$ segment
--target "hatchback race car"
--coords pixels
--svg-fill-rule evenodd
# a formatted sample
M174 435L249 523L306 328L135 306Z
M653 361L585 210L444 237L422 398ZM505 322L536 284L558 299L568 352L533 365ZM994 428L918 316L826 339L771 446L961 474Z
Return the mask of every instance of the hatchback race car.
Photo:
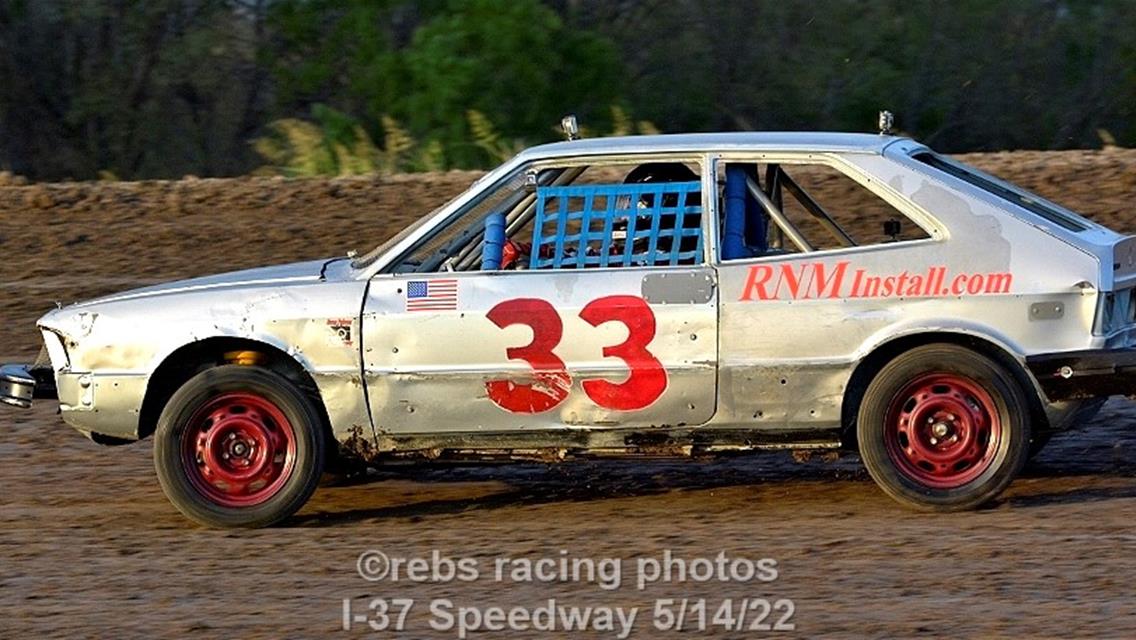
M315 490L325 465L337 459L449 461L561 460L589 456L708 456L765 449L856 449L879 487L905 505L934 510L970 509L997 496L1050 435L1083 420L1111 394L1136 394L1136 237L1125 237L1046 200L901 137L874 134L722 133L575 140L531 148L483 177L463 194L368 253L206 277L130 291L53 310L39 320L47 356L35 365L5 365L0 376L0 396L7 404L29 407L34 398L58 398L63 420L99 443L118 444L153 436L156 470L166 495L186 516L212 526L265 526L281 521L299 509Z

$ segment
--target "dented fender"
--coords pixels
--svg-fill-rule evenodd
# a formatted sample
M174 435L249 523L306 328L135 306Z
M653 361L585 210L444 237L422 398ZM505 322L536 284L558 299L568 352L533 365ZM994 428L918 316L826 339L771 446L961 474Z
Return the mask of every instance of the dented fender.
M247 283L231 283L215 277L200 285L181 283L132 292L62 308L46 314L38 323L48 343L56 379L71 389L70 380L92 380L75 403L65 402L60 406L64 420L76 428L117 437L138 438L138 413L155 371L183 347L216 338L237 338L262 344L286 354L308 373L317 386L333 426L371 423L364 402L359 354L359 310L366 283L347 276L321 279L315 263L301 263L303 276L276 267L277 278L251 278Z

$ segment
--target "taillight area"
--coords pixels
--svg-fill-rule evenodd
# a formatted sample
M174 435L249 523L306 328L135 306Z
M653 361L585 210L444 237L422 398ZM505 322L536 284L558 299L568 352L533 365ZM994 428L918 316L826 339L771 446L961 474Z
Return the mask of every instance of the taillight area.
M1102 294L1097 319L1097 334L1102 335L1108 335L1136 324L1136 289L1130 288L1114 292L1107 292Z

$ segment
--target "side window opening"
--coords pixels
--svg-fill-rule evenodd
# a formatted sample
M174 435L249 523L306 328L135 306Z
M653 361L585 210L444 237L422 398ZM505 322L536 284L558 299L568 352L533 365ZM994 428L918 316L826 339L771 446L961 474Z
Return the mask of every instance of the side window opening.
M702 198L699 166L676 162L653 162L637 164L599 165L521 171L445 225L398 262L395 272L423 272L535 269L571 269L691 265L703 262Z
M887 202L835 168L821 164L790 165L745 163L727 163L719 175L721 212L720 229L722 260L728 260L788 253L807 252L917 240L930 237L923 229Z
M522 218L531 205L536 184L551 184L561 178L564 171L559 169L550 169L539 173L528 171L518 172L464 211L458 217L443 225L397 262L394 272L416 272L463 271L480 269L481 252L484 238L485 222L490 214L501 213L515 220Z
M537 188L536 213L529 268L572 268L630 266L689 265L699 261L702 253L701 210L701 184L696 173L681 164L655 163L638 166L621 183Z

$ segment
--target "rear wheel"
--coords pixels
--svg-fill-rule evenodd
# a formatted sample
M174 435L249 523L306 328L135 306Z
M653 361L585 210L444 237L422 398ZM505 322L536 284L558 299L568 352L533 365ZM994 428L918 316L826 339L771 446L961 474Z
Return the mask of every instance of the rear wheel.
M220 527L255 527L272 525L292 515L306 502L318 484L324 464L324 428L312 401L280 374L260 367L228 365L203 371L183 385L169 400L160 418L155 435L155 464L159 480L168 498L183 514L202 524Z
M898 356L881 370L868 386L856 421L859 446L867 470L881 488L899 502L921 509L945 511L969 509L985 503L1003 491L1024 465L1030 444L1028 404L1017 381L1003 366L977 353L955 345L943 344L919 347Z

